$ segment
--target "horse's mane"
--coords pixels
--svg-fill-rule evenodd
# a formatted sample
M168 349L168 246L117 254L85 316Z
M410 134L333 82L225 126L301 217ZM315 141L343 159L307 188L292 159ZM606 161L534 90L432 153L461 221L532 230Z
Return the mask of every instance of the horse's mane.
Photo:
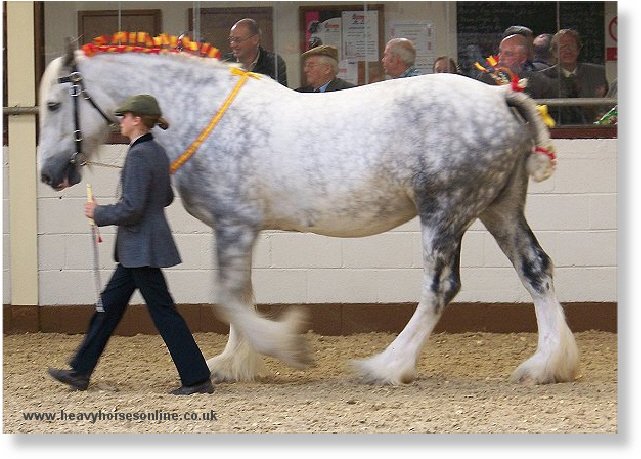
M204 58L213 58L220 59L222 53L210 43L191 40L188 36L184 35L178 37L164 33L154 37L145 32L121 32L110 35L104 35L94 38L92 42L82 46L82 51L89 57L102 53L131 53L154 54L188 54Z
M222 68L227 68L235 65L228 63L222 64L220 60L221 54L219 50L209 43L205 42L194 41L186 36L177 37L172 35L164 34L152 37L147 32L118 32L112 35L105 35L94 38L92 42L83 45L81 49L76 51L75 58L77 62L100 55L121 55L162 56L163 59L172 60L178 60L182 63L197 63Z

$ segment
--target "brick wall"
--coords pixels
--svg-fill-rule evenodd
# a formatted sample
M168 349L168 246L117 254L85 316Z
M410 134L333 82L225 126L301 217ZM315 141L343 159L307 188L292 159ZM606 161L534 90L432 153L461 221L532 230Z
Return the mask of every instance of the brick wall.
M560 157L558 169L551 179L539 184L531 183L526 208L528 220L537 237L556 265L555 286L562 302L612 302L617 300L617 208L617 140L555 140ZM422 266L418 223L416 219L386 234L356 239L342 239L306 234L269 231L262 234L255 250L253 279L257 303L392 303L417 301L421 286ZM86 172L84 183L58 194L42 185L38 184L39 304L91 304L95 299L89 229L82 212L86 182L92 183L96 197L102 203L113 202L120 170L98 167ZM461 262L462 288L455 302L531 302L529 297L506 258L480 223L476 222L464 237ZM167 211L183 260L182 264L166 271L170 287L177 303L210 303L215 301L214 240L210 229L186 213L178 199ZM3 198L3 302L10 305L9 261L7 164L5 160ZM102 282L106 282L114 266L112 256L115 230L103 227L100 254ZM103 146L100 158L104 162L123 163L126 145ZM142 303L142 299L136 295L132 303Z

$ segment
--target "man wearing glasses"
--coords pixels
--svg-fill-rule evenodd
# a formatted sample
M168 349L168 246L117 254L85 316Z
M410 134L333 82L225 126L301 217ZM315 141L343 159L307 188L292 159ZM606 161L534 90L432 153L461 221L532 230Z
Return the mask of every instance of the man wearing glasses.
M561 29L552 37L550 45L550 52L558 60L557 64L540 72L551 79L557 88L558 96L562 98L598 98L605 97L609 87L604 66L599 64L578 61L583 44L578 32L572 29ZM560 122L566 124L590 124L599 118L599 107L595 106L580 107L576 106L557 108L560 113Z
M286 66L284 61L281 57L274 53L267 51L260 46L261 35L261 31L256 21L249 18L239 20L230 28L229 44L232 51L223 56L223 61L240 63L243 69L249 71L262 74L269 76L283 85L287 86Z

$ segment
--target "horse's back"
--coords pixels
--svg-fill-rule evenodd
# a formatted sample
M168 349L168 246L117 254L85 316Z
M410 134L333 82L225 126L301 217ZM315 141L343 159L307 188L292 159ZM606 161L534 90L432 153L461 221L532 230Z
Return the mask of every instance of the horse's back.
M271 115L257 121L264 135L254 146L254 171L248 171L257 194L266 205L266 220L274 227L342 236L359 236L386 231L405 222L416 214L416 193L440 193L454 186L482 185L496 176L487 166L495 161L487 156L500 157L514 153L506 152L516 125L498 89L464 77L421 76L372 84L328 94L284 94L268 106ZM429 191L418 179L432 183ZM484 157L483 166L477 160Z

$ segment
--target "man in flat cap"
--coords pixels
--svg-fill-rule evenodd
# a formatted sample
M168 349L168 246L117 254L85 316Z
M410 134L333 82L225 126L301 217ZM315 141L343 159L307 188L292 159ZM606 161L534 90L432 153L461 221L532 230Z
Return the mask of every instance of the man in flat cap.
M337 77L338 71L338 51L336 47L325 45L320 45L302 54L304 61L303 71L305 75L307 85L296 89L297 92L316 93L332 92L354 87L355 85Z

